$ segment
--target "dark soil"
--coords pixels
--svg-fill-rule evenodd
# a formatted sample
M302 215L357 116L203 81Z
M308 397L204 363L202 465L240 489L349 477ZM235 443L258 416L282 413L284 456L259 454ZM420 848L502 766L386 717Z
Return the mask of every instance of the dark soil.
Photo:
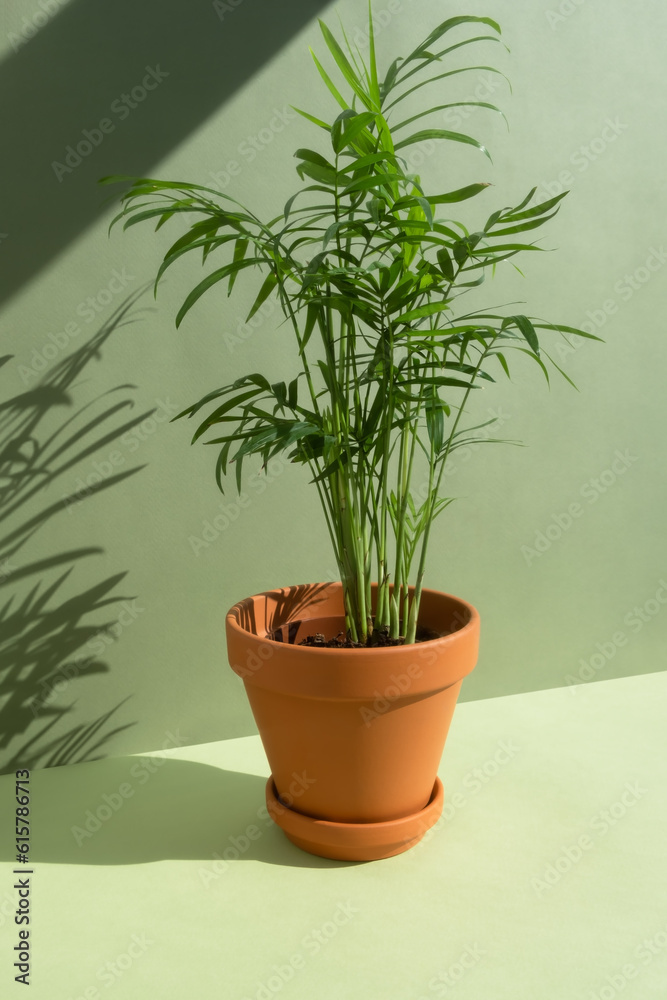
M332 638L328 639L320 632L301 640L298 644L322 648L365 648L403 645L406 637L391 638L387 628L372 631L365 643L353 641L342 631ZM419 626L417 630L416 643L432 640L441 636L439 632Z

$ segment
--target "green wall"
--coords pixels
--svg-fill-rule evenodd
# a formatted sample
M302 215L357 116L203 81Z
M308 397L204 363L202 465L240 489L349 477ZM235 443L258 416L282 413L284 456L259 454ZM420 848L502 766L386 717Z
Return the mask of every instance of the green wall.
M236 737L256 731L242 687L225 662L224 613L239 598L271 587L333 578L334 565L315 493L302 470L274 459L266 475L251 476L241 505L232 488L223 499L214 485L212 451L188 445L192 427L168 418L207 391L254 370L282 380L295 374L293 345L270 299L252 327L243 323L254 289L240 278L236 298L209 294L176 332L173 320L182 299L201 274L194 262L173 269L155 303L147 286L176 230L106 230L116 207L95 179L114 172L211 183L271 218L299 185L292 151L321 141L319 131L289 111L292 103L327 117L335 110L307 54L310 44L322 55L316 3L142 4L141 14L127 4L6 0L2 14L0 79L7 143L0 208L0 261L3 280L0 356L12 356L0 369L0 599L2 767L45 764ZM473 601L483 618L480 662L461 695L471 700L663 669L667 616L664 432L667 404L664 391L665 185L662 167L667 141L655 113L662 99L667 11L657 4L588 0L518 4L394 0L375 6L380 59L404 54L446 16L471 12L499 19L511 54L489 42L477 57L509 74L513 90L483 69L454 79L438 101L479 99L502 105L511 127L481 108L449 113L441 126L468 131L491 148L493 166L475 150L417 147L410 158L430 191L487 179L494 186L458 213L473 228L496 207L518 203L533 185L546 197L569 187L561 213L540 232L541 245L555 251L524 258L524 278L508 267L474 294L480 306L525 301L525 312L595 331L607 342L559 343L552 352L581 390L554 379L549 390L535 365L515 363L513 378L487 387L472 416L500 415L501 436L524 441L526 448L490 445L456 455L446 493L460 498L435 524L427 583ZM363 45L364 5L349 0L323 9L332 29L338 11L354 39ZM65 149L87 138L92 147L78 165Z

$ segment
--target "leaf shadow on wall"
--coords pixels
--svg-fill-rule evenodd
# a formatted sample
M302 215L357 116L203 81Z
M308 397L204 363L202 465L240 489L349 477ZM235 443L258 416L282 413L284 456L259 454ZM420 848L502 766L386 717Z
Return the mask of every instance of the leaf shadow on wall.
M82 461L106 447L147 418L153 409L119 423L120 414L134 406L130 385L121 385L80 406L72 402L80 387L80 375L93 359L101 359L103 345L117 329L135 321L131 312L144 288L128 297L107 322L86 343L53 366L34 387L0 403L0 753L0 771L49 766L94 759L113 736L136 723L113 719L127 698L90 721L67 726L77 701L72 699L83 680L109 672L109 665L97 655L102 639L118 630L118 615L101 623L89 619L100 612L106 614L128 597L116 591L126 572L115 573L71 596L78 562L105 553L99 546L73 547L31 560L30 541L73 504L112 487L144 468L141 464L128 468L41 505L34 499ZM73 411L63 419L54 413L62 407ZM13 356L0 357L0 368L9 363Z

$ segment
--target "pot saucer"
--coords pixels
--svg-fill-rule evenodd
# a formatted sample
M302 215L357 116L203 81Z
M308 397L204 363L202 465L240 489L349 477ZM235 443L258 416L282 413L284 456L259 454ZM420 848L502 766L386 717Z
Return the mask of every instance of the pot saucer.
M383 822L361 823L350 823L330 821L312 817L289 808L280 801L271 775L266 784L266 801L269 814L291 842L300 848L312 854L331 859L349 861L373 861L391 857L404 852L414 846L437 821L441 814L444 801L444 790L441 781L437 777L429 801L423 809L402 818Z

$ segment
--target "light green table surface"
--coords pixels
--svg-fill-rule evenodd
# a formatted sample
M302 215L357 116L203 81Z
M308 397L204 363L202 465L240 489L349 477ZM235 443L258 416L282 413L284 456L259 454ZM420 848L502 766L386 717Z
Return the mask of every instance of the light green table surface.
M643 1000L667 998L667 674L648 675L458 705L440 771L446 794L446 816L415 850L388 860L358 865L328 861L299 852L262 812L267 763L258 737L173 749L187 734L165 734L166 751L33 772L31 779L31 987L13 982L17 892L13 887L13 775L0 778L2 818L0 905L0 997L28 996L35 1000L182 1000L340 1000L414 1000L444 996L462 1000ZM97 831L85 837L86 820Z

